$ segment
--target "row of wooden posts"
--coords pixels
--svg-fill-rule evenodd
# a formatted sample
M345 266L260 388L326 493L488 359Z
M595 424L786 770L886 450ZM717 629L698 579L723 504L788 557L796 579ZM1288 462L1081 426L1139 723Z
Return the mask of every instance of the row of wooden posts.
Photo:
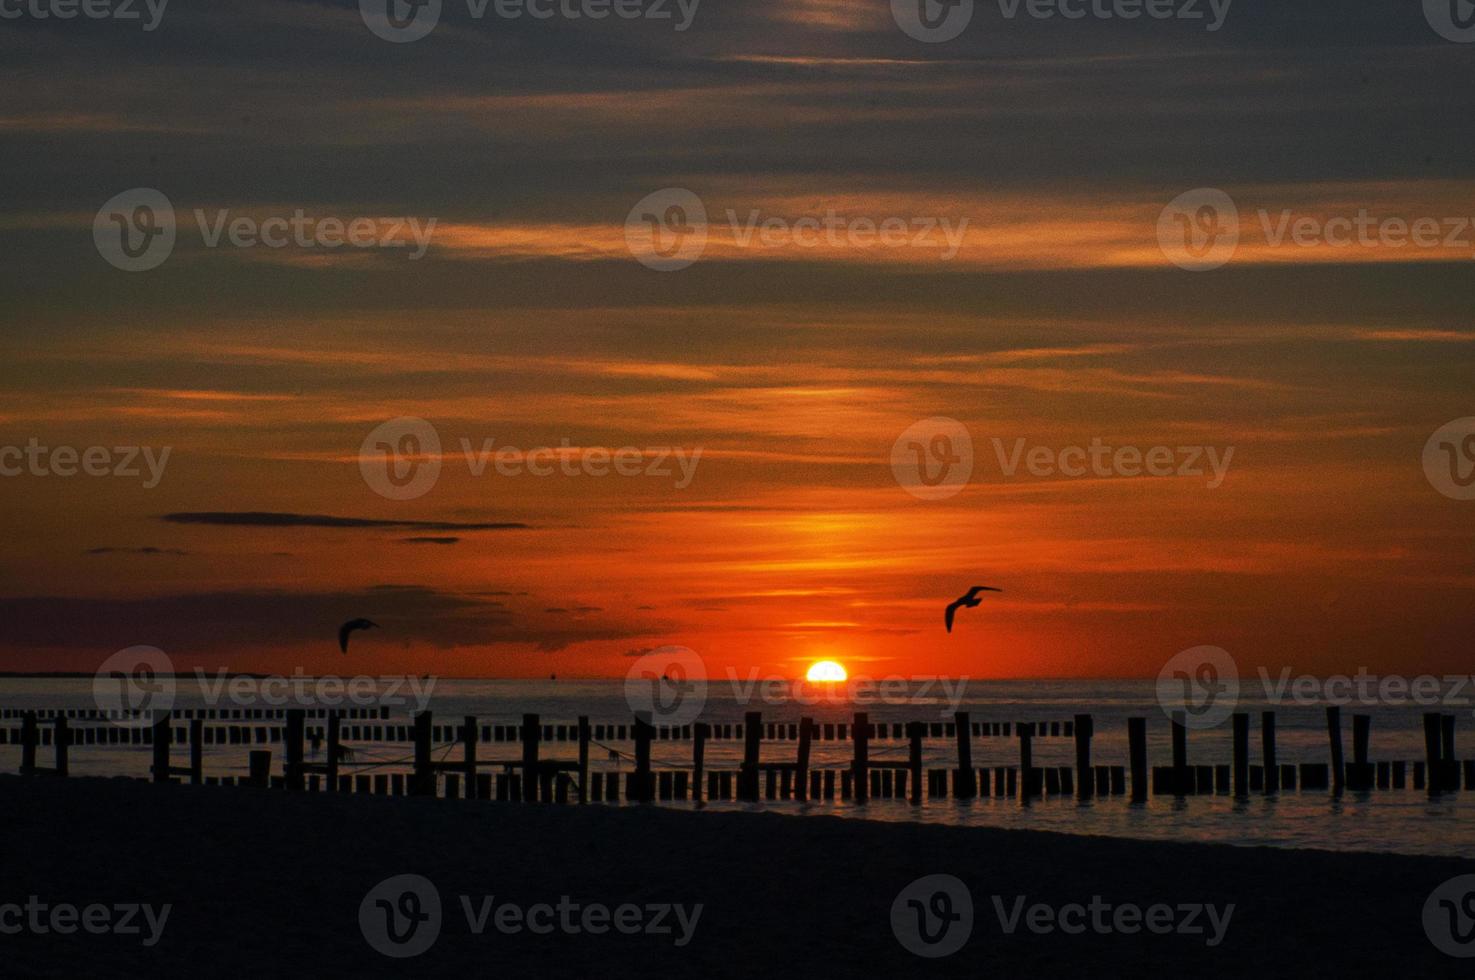
M1068 725L1075 745L1074 779L1070 767L1039 767L1034 764L1035 725L1015 724L1020 754L1019 767L994 767L994 795L1031 798L1060 792L1082 796L1125 794L1129 770L1132 800L1143 801L1149 794L1181 796L1228 791L1239 797L1294 788L1362 791L1405 788L1409 767L1405 762L1374 762L1369 759L1370 716L1353 715L1352 761L1344 761L1340 707L1326 709L1330 763L1279 764L1274 711L1261 716L1262 764L1249 764L1250 715L1232 715L1232 764L1197 767L1188 763L1188 726L1181 712L1172 717L1172 765L1148 769L1147 718L1128 718L1128 767L1092 765L1091 743L1095 733L1092 715L1078 713ZM596 731L616 726L592 726L584 716L568 732L578 743L577 762L542 759L539 748L551 730L534 714L525 715L520 726L505 726L520 741L521 755L493 759L478 752L486 729L471 715L455 726L435 726L430 712L420 712L412 721L413 767L405 782L410 795L437 795L439 775L446 774L448 795L457 795L464 780L467 796L490 796L491 769L503 770L496 784L501 800L611 799L610 781L589 770L589 753ZM738 732L744 741L743 760L735 774L735 799L756 802L766 778L768 798L834 798L834 771L810 772L811 745L822 728L808 717L796 723L797 751L793 761L763 761L760 757L765 727L760 712L749 712ZM923 741L935 727L919 721L899 725L910 749L906 766L870 759L871 739L887 730L860 711L849 728L854 754L840 781L842 798L905 797L918 804L923 799ZM349 762L342 751L342 717L326 714L326 757L321 763L306 760L307 711L288 708L282 733L284 761L281 785L300 791L323 780L330 792L365 784L363 774L352 780L340 770L385 764ZM1435 795L1475 786L1475 760L1456 760L1454 714L1424 714L1425 761L1412 764L1413 786ZM946 796L964 800L989 795L989 770L974 770L971 743L979 728L966 712L958 712L948 727L956 739L956 768L928 772L928 796ZM626 777L626 798L639 802L688 797L686 772L654 774L650 749L660 730L638 717L630 727L634 743L634 771ZM170 760L176 733L171 714L161 713L143 735L153 751L153 780L166 783L179 775L203 783L204 720L191 718L187 731L189 765L176 767ZM67 714L53 714L50 742L56 754L52 768L37 766L37 746L43 742L37 713L21 716L22 774L68 775L68 747L75 743ZM714 725L696 723L690 727L693 747L690 799L702 799L705 744L713 737ZM271 785L270 751L252 751L248 784ZM433 760L436 737L448 733L463 750L460 760ZM733 773L708 773L708 798L725 798Z

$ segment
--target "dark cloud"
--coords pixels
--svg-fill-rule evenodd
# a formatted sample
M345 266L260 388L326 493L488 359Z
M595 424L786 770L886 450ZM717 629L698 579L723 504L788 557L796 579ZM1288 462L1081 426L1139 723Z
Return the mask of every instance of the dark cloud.
M167 523L201 525L245 527L302 527L348 529L387 529L404 530L415 529L441 531L483 531L528 529L529 525L516 522L477 522L398 521L375 519L351 518L323 515L271 512L177 512L163 515L159 518Z
M172 548L163 548L152 546L143 547L100 547L89 549L84 554L91 555L99 555L122 554L156 556L185 556L193 553L185 550Z
M411 544L420 544L453 545L459 543L462 539L458 537L450 536L417 536L400 539L400 543Z
M554 651L579 642L624 638L638 633L617 624L548 622L520 619L498 603L415 585L382 585L366 589L336 592L292 592L281 590L203 592L131 598L51 596L0 598L0 649L107 653L135 644L150 644L186 659L197 654L216 655L274 647L321 643L324 651L335 653L336 626L347 619L368 615L381 625L384 642L417 643L444 649L497 644L530 644L540 651Z

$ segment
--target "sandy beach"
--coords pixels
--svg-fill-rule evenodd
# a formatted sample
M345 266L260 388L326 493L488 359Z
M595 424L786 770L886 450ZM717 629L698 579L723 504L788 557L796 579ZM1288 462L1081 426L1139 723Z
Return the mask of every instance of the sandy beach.
M448 971L551 976L883 976L1027 971L1036 975L1132 976L1167 969L1221 976L1454 976L1468 973L1468 963L1439 953L1424 934L1421 911L1432 889L1450 877L1475 871L1475 861L1139 842L1020 831L906 825L757 813L685 813L646 808L524 806L406 798L350 798L233 788L157 786L121 779L30 780L0 776L0 822L4 827L0 904L45 904L172 907L154 937L140 912L138 934L39 933L30 927L2 938L8 975L248 975L375 976ZM952 874L966 884L975 914L965 946L948 958L922 959L905 950L891 929L891 906L905 886L930 874ZM372 947L360 925L360 903L382 880L407 873L432 881L442 904L438 938L415 959L387 958ZM562 899L577 927L587 906L680 906L680 912L633 934L498 929L503 906L559 905ZM1176 931L1164 934L1116 929L1116 908L1169 906ZM1086 908L1087 925L1078 935L1063 932L1072 904ZM1031 932L1029 918L1057 925L1049 932ZM1210 923L1233 906L1217 937ZM1090 926L1093 901L1106 929Z

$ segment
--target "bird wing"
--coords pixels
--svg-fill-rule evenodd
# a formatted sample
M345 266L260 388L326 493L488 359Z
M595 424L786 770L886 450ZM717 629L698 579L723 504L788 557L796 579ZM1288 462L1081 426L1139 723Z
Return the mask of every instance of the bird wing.
M960 604L959 600L947 605L945 612L945 623L947 632L951 633L956 613Z
M975 586L970 589L969 596L972 597L977 595L977 593L986 591L989 592L1002 592L1003 590L998 588L983 586Z
M349 636L354 625L350 622L340 626L338 633L338 641L341 652L346 654Z

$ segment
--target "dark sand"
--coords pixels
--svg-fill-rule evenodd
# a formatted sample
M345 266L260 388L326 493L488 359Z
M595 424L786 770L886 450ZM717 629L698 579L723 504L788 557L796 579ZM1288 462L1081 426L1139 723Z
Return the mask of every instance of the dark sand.
M1124 841L1029 832L889 824L756 813L690 813L648 808L522 806L396 798L341 797L226 788L159 787L125 780L0 778L0 903L17 901L174 903L162 940L153 950L120 936L0 936L0 976L318 977L323 976L715 977L1144 976L1170 970L1185 976L1470 976L1475 964L1436 952L1424 934L1420 913L1431 888L1453 875L1475 872L1472 861ZM678 950L668 936L470 934L456 896L489 894L526 905L569 897L581 903L674 902L705 904L691 944ZM993 914L992 894L1052 902L1229 903L1237 905L1223 945L1206 949L1203 936L1003 935ZM971 887L977 917L969 944L951 958L927 961L905 952L892 935L888 911L899 890L920 875L954 873ZM444 901L444 925L436 945L418 958L392 961L369 949L360 931L357 908L369 889L387 876L412 872L432 879Z

